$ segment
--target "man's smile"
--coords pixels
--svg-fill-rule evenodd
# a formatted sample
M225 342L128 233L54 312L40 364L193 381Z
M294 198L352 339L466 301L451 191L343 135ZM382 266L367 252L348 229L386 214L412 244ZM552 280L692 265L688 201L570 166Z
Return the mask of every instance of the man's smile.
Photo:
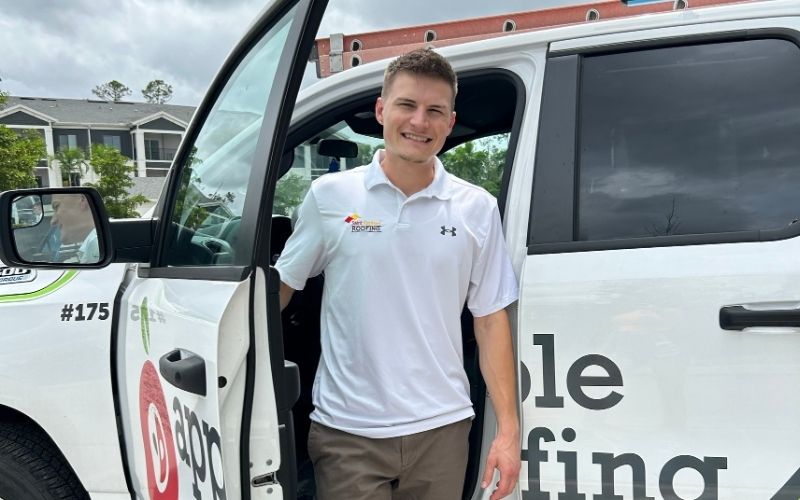
M432 139L427 137L418 135L411 133L406 132L401 134L404 138L417 142L423 143L427 143L431 141L432 141Z

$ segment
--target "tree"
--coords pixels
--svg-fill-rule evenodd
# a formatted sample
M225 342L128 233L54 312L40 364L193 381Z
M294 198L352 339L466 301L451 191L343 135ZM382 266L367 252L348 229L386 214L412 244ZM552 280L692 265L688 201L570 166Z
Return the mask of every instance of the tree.
M157 104L163 104L167 102L172 98L173 90L172 86L159 79L157 79L149 82L145 88L140 91L148 103Z
M23 131L19 133L5 126L0 126L0 191L14 189L34 187L37 183L34 174L35 168L39 161L46 156L45 144L41 136L34 131L30 130Z
M358 143L358 154L357 161L353 163L357 166L365 165L369 165L372 161L375 153L378 149L383 149L385 144L381 143L377 145L373 145L362 143Z
M119 150L113 147L95 143L92 147L92 166L100 177L97 183L87 184L96 189L102 198L109 217L114 218L139 217L136 207L149 201L146 197L140 194L132 196L129 192L134 185L132 177L136 167L128 162L128 158L121 154Z
M310 186L310 180L307 180L293 173L289 173L278 181L276 187L273 204L273 214L290 215L295 208L299 206Z
M44 141L42 137L32 130L16 131L0 124L0 192L5 190L32 187L36 185L34 173L37 162L46 155ZM0 90L0 107L4 106L7 100L8 93Z
M482 187L496 197L500 191L507 147L508 134L496 136L467 142L442 155L441 159L446 169L451 173L474 184Z
M671 199L671 206L668 212L664 216L663 224L658 223L654 223L649 226L649 233L653 236L663 236L677 234L676 232L681 224L680 219L678 215L677 196L673 195Z
M92 91L98 98L115 102L119 102L123 98L129 95L132 93L129 87L116 80L113 80L106 83L96 86Z
M51 159L59 161L63 184L66 186L80 185L80 177L86 173L88 169L88 165L85 153L83 149L77 147L75 148L65 148L58 151Z

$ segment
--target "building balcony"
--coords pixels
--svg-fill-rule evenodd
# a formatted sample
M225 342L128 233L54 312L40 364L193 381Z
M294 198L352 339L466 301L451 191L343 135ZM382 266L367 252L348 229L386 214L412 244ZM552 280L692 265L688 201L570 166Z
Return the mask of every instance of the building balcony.
M170 162L173 160L177 150L177 148L146 148L145 154L145 158L147 162L153 161L157 161Z

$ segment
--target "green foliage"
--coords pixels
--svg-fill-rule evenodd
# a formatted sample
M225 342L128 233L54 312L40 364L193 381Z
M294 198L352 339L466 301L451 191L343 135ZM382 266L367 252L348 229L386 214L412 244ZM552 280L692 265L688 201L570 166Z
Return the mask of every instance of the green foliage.
M129 87L116 80L113 80L106 83L96 86L92 91L98 98L115 102L119 101L132 93Z
M34 172L39 160L45 157L46 153L44 141L40 135L34 131L28 130L19 133L4 126L0 126L0 191L12 189L35 187L36 183Z
M273 214L290 215L293 210L302 202L304 197L310 186L310 180L307 180L293 173L289 173L279 180L276 187L273 205Z
M148 103L159 104L163 104L167 102L172 98L173 90L172 86L159 79L149 82L145 88L140 91Z
M39 134L31 130L19 131L0 125L0 191L22 188L28 188L36 185L34 172L39 160L46 156L44 140ZM4 106L7 101L8 93L0 90L0 107Z
M197 157L197 149L195 145L191 151L181 175L180 184L172 219L174 223L201 233L219 237L219 232L225 228L224 222L239 218L230 208L236 197L233 192L217 192L209 193L202 188L209 188L194 170L203 163L203 159Z
M63 186L72 186L73 174L77 174L78 179L88 171L88 164L84 150L80 148L65 148L58 151L51 159L59 162L62 178Z
M378 145L372 146L362 143L358 143L358 155L357 162L355 162L355 166L367 165L371 163L373 158L376 151L384 148L384 144L382 143Z
M508 134L501 135L467 142L449 151L441 156L441 160L446 170L460 178L484 188L495 197L499 196L508 140Z
M194 172L195 168L202 164L203 159L197 157L197 147L193 146L186 161L186 165L181 174L180 185L173 214L173 222L175 223L194 230L199 228L208 216L208 211L200 205L200 200L207 199L197 187L202 184L202 179Z
M134 184L132 177L136 167L128 162L128 158L121 154L119 150L113 147L95 143L92 147L92 167L100 177L99 182L87 185L95 188L101 195L109 217L116 218L137 217L141 215L134 209L139 205L149 201L146 197L140 194L130 196L129 191Z

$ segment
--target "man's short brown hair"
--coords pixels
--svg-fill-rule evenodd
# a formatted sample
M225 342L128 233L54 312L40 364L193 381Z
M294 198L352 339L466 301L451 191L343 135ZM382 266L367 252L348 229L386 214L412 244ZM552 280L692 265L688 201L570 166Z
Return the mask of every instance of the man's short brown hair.
M423 48L414 50L400 56L391 62L385 72L381 96L384 98L398 73L408 73L415 76L421 76L444 81L451 87L453 97L451 105L455 107L455 99L457 92L457 78L455 72L450 64L446 59L431 48Z

